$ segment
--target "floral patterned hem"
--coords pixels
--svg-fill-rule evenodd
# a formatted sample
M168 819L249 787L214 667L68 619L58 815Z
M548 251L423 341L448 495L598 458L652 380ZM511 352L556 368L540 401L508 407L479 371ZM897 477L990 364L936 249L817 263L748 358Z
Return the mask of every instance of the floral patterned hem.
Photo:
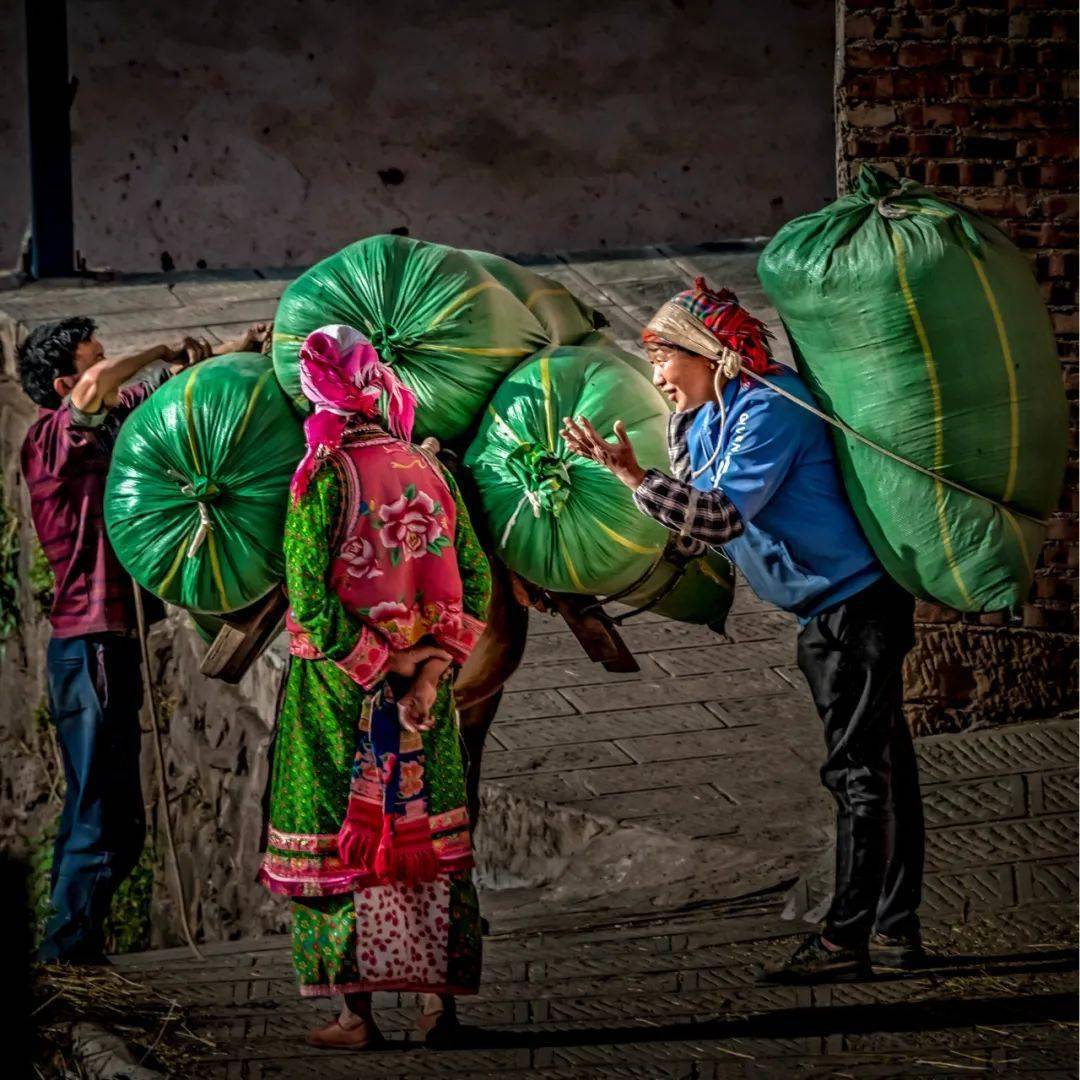
M352 650L341 660L332 662L353 681L364 689L371 689L385 674L390 653L386 638L366 625ZM289 650L292 655L305 660L326 660L324 656L312 642L309 634L298 627L289 626L290 639Z
M301 877L282 869L277 857L265 855L256 879L271 892L295 898L332 897L351 893L354 889L377 883L374 877L362 871L343 869L336 871L305 871Z
M284 832L270 825L267 838L268 844L257 878L271 892L295 898L337 896L385 882L367 869L346 864L338 855L338 834L304 834ZM434 854L440 873L449 874L471 870L474 865L467 808L461 807L432 816L428 821Z

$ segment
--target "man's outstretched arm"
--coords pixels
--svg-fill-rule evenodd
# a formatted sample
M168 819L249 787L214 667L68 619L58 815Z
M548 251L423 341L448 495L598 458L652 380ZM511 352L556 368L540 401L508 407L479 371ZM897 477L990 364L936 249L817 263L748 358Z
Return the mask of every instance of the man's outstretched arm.
M268 324L260 323L249 327L240 338L213 347L208 341L187 337L176 346L160 345L115 359L104 359L86 370L71 391L71 402L80 413L90 415L100 412L102 405L113 405L121 386L150 364L160 361L168 364L171 374L176 374L186 367L214 355L259 350L268 331Z
M83 372L71 391L71 403L81 414L90 415L100 412L103 405L113 403L121 386L148 365L157 361L174 362L179 351L164 344L114 359L103 359Z

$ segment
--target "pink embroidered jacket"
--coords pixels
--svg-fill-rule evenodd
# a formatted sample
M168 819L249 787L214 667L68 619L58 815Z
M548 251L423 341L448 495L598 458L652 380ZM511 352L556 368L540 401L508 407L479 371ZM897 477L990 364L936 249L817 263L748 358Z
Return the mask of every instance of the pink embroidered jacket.
M343 489L343 503L327 582L348 613L364 623L362 632L348 656L332 661L366 690L375 686L383 677L391 652L406 649L428 636L448 651L460 665L464 663L484 629L484 623L462 611L462 583L454 548L457 513L454 498L438 466L416 447L384 433L352 439L327 456L327 464L335 468ZM325 658L289 610L286 622L292 655L307 659Z

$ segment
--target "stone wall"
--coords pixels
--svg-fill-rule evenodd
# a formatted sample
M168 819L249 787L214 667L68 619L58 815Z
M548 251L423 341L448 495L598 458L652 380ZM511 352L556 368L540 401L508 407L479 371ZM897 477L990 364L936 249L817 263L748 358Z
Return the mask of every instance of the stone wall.
M996 219L1032 261L1058 337L1063 377L1069 398L1074 451L1077 431L1077 57L1075 4L1061 0L978 0L972 4L933 0L905 0L887 6L870 0L840 0L837 66L838 178L841 191L850 183L859 162L869 161L922 182ZM1051 713L1075 705L1077 680L1077 492L1075 451L1070 458L1059 510L1051 522L1030 600L1017 621L996 613L973 618L923 604L918 610L919 643L910 663L908 689L910 717L918 731L953 730L979 722Z
M363 235L400 229L423 238L497 251L532 252L713 240L771 233L783 220L821 205L832 193L831 71L833 20L831 0L761 0L752 6L714 0L498 3L493 0L402 0L393 6L313 0L271 0L257 5L218 0L171 4L118 0L68 0L70 70L79 81L72 114L76 244L89 268L149 270L308 264ZM28 209L20 133L25 125L21 72L22 0L2 0L4 84L0 107L7 171L20 181L0 191L0 270L15 266Z

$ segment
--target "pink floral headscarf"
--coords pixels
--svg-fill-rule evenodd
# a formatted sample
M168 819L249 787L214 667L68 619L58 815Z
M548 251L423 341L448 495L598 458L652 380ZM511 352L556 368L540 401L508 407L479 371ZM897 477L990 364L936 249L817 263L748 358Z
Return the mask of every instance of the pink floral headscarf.
M380 415L380 401L385 393L387 401L385 416L390 433L404 440L410 440L414 421L416 397L379 357L374 347L363 334L349 326L333 324L310 333L299 351L300 388L316 409L304 424L308 451L295 472L291 487L294 503L305 493L322 459L340 445L349 420L356 414L370 419Z

